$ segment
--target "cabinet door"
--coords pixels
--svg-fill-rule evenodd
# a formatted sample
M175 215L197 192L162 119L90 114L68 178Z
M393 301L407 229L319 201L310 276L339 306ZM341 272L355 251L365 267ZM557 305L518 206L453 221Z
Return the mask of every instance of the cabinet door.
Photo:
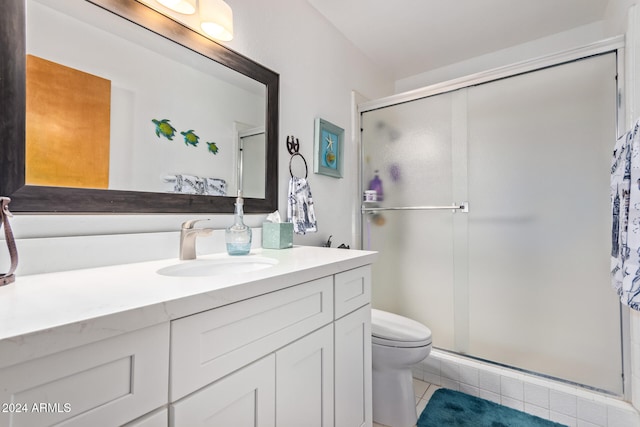
M224 426L243 427L275 427L275 355L270 355L238 371L171 405L171 427L220 427Z
M371 349L371 309L369 304L340 319L335 322L335 427L341 427L372 426Z
M333 325L329 325L289 345L276 353L276 422L279 427L332 427L334 414L333 394L334 390L333 371Z

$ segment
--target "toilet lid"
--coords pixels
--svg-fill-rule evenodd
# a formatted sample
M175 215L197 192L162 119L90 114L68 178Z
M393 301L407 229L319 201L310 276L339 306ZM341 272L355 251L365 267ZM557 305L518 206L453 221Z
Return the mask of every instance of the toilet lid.
M380 310L372 309L372 342L384 345L414 347L427 345L431 344L431 330L427 327L418 322L408 318Z

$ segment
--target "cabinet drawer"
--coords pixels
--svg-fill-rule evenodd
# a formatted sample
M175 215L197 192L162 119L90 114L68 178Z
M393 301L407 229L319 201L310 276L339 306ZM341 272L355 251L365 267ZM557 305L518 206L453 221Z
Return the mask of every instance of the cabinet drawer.
M371 302L371 267L368 265L343 272L335 275L335 318L337 319Z
M169 373L168 349L169 345L169 324L166 323L82 346L16 365L0 369L0 402L21 405L21 412L0 412L0 426L27 427L46 426L62 423L66 426L108 426L121 425L165 404Z
M331 276L317 280L201 313L173 321L171 327L171 375L170 398L174 401L272 352L294 340L333 321L333 281Z

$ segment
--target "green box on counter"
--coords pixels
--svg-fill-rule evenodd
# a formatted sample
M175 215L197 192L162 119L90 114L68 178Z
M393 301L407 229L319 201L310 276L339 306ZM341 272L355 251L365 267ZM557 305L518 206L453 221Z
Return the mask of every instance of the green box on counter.
M264 222L262 228L262 247L268 249L278 249L291 248L293 245L293 223L276 223Z

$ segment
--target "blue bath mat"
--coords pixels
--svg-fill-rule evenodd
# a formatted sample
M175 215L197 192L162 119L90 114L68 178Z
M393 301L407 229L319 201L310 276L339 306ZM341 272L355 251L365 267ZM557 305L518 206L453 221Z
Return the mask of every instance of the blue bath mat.
M459 392L447 389L438 389L432 396L419 418L417 427L559 427L563 425L528 414L490 401Z

